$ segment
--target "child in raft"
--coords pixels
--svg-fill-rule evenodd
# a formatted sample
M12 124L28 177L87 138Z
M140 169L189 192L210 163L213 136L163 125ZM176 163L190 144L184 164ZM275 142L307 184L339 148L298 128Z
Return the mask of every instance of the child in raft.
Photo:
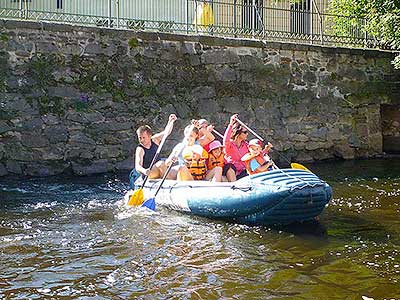
M230 182L238 180L236 178L236 169L233 164L225 162L225 156L223 150L224 146L219 141L215 140L209 144L208 158L207 162L207 166L208 170L212 170L216 167L221 167L222 169L223 181L224 179Z
M263 150L262 146L262 142L258 139L253 139L249 141L249 153L245 154L241 159L246 165L246 169L249 175L265 172L272 169L274 164L268 155L269 150L273 147L271 143L267 144Z
M194 180L204 180L216 182L222 182L222 167L217 166L210 170L207 169L206 160L208 158L208 154L199 144L194 144L194 145L187 147L183 150L182 156L185 161L186 166L189 170Z

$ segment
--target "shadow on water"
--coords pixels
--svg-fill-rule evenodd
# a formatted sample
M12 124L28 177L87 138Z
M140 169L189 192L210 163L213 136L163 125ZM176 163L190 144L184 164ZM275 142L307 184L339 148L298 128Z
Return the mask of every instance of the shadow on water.
M298 222L287 225L281 226L272 226L268 228L270 228L277 231L282 231L296 235L300 237L315 236L313 237L326 238L327 236L327 229L326 225L322 223L318 220L310 220L312 221Z

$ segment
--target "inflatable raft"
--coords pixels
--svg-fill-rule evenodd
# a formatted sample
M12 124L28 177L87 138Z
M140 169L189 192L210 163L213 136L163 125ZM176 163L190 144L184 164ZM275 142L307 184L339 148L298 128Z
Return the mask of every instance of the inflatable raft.
M287 224L294 222L311 220L320 215L332 197L332 189L328 184L313 173L297 169L280 169L253 175L241 179L235 182L226 182L218 183L203 181L184 181L166 180L155 199L157 206L163 206L178 211L204 217L229 220L235 222L256 225ZM161 180L148 180L144 188L145 199L152 198ZM126 202L134 190L130 190L125 196ZM140 185L140 181L135 183Z

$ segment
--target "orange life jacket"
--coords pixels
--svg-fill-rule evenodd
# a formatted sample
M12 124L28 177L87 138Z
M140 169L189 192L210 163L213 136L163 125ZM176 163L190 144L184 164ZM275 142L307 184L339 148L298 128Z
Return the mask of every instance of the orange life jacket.
M255 174L263 172L264 171L255 170L251 170L250 163L253 159L256 159L260 166L264 166L262 165L266 164L266 160L264 158L262 153L254 157L249 153L247 153L247 154L243 156L241 160L245 162L246 168L247 171L249 175Z
M212 170L214 168L218 166L222 168L224 167L224 156L221 152L221 155L217 158L211 153L209 153L209 156L207 162L207 168L208 170Z
M202 180L205 178L207 170L205 160L203 159L199 159L201 160L186 160L186 165L190 172L193 177L194 180Z

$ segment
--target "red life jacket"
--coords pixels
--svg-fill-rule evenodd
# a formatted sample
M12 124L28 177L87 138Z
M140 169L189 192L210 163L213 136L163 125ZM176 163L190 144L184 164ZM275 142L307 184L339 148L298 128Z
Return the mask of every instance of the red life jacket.
M253 159L256 159L260 166L264 166L262 165L266 164L266 160L264 158L262 153L261 152L258 156L254 156L249 153L247 153L240 159L245 162L246 168L247 171L249 175L260 173L265 171L253 170L251 170L250 163Z

